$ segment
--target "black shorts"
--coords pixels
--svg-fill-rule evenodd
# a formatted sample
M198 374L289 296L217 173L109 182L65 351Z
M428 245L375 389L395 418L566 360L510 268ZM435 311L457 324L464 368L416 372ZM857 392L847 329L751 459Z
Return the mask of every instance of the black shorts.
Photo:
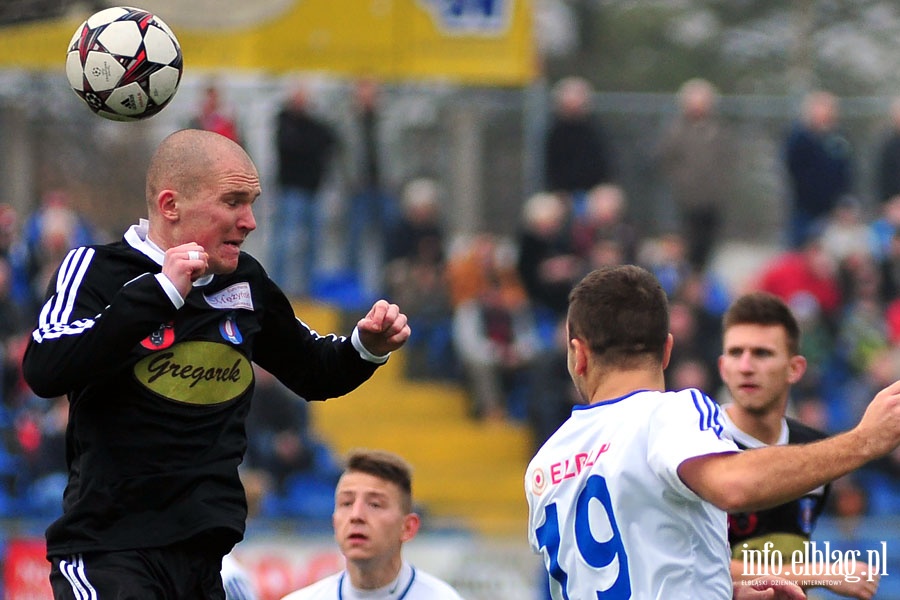
M55 600L88 600L110 598L125 600L226 600L221 577L221 552L209 552L192 545L175 545L166 547L48 557L51 563L50 581Z

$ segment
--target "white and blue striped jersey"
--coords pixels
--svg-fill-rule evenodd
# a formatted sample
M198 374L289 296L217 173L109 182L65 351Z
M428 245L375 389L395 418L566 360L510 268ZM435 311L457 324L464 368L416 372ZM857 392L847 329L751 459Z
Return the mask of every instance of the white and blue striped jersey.
M221 574L226 596L226 600L257 600L259 597L253 580L249 572L234 558L232 554L223 556Z
M690 389L676 392L638 391L623 397L574 408L571 416L538 451L526 471L525 487L529 510L528 538L533 550L542 553L550 576L551 595L556 600L622 600L631 598L646 600L731 600L732 594L726 513L700 498L683 483L676 472L680 464L691 457L738 450L724 431L718 405L698 390Z
M448 584L440 579L413 567L404 561L397 579L387 586L374 590L360 590L353 586L346 571L342 571L285 596L282 600L462 600L461 596Z

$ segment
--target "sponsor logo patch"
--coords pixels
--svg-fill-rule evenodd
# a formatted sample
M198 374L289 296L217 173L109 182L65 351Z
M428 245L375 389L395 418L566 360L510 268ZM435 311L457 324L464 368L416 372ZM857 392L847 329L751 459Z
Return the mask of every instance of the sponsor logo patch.
M249 283L245 282L241 282L232 285L220 291L210 295L204 295L204 298L211 307L218 309L242 309L253 310L253 303L251 291Z
M238 397L248 389L254 379L250 361L233 347L220 343L201 341L190 341L174 345L170 348L156 352L142 359L134 367L135 376L144 386L158 395L174 401L192 404L209 405L227 402Z
M542 468L536 468L532 474L532 492L539 497L545 490L547 485L547 479Z

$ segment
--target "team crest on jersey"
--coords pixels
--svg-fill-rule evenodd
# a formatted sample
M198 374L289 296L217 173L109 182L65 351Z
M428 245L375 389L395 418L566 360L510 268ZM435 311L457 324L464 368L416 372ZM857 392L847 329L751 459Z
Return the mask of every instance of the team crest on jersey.
M253 301L250 286L248 282L239 282L213 294L207 295L204 294L204 299L212 308L221 309L240 309L253 310Z
M152 392L166 399L190 404L207 405L223 403L235 399L247 391L253 381L253 373L250 361L232 346L216 342L202 341L189 341L176 344L167 349L149 354L134 366L134 374L137 380Z
M733 534L741 536L748 536L754 533L757 529L759 517L757 513L754 512L750 513L737 513L728 515L728 523L729 529Z
M149 350L162 350L172 345L175 339L174 326L174 322L169 322L164 324L161 324L159 328L141 341L141 346Z
M240 344L243 340L242 335L238 328L236 321L236 315L234 312L230 312L220 323L219 330L223 338L236 345Z
M546 476L541 468L536 468L532 474L531 481L533 495L540 496L546 488L547 482Z

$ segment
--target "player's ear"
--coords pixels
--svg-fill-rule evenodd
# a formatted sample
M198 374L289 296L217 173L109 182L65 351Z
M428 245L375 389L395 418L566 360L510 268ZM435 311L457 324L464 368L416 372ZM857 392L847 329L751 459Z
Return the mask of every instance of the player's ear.
M789 367L788 382L792 385L798 382L806 372L807 366L807 359L801 355L795 355L790 358Z
M171 221L177 221L179 217L178 208L178 195L175 191L167 189L162 189L155 199L157 211L164 220Z
M420 528L421 520L417 513L408 513L404 518L403 527L401 533L401 542L406 542L414 538Z
M571 355L573 360L571 364L575 374L582 376L587 372L590 350L587 344L579 338L575 337L570 337L569 342Z
M666 340L664 347L662 359L662 365L663 369L667 368L671 358L671 355L674 344L674 339L673 334L669 333Z

